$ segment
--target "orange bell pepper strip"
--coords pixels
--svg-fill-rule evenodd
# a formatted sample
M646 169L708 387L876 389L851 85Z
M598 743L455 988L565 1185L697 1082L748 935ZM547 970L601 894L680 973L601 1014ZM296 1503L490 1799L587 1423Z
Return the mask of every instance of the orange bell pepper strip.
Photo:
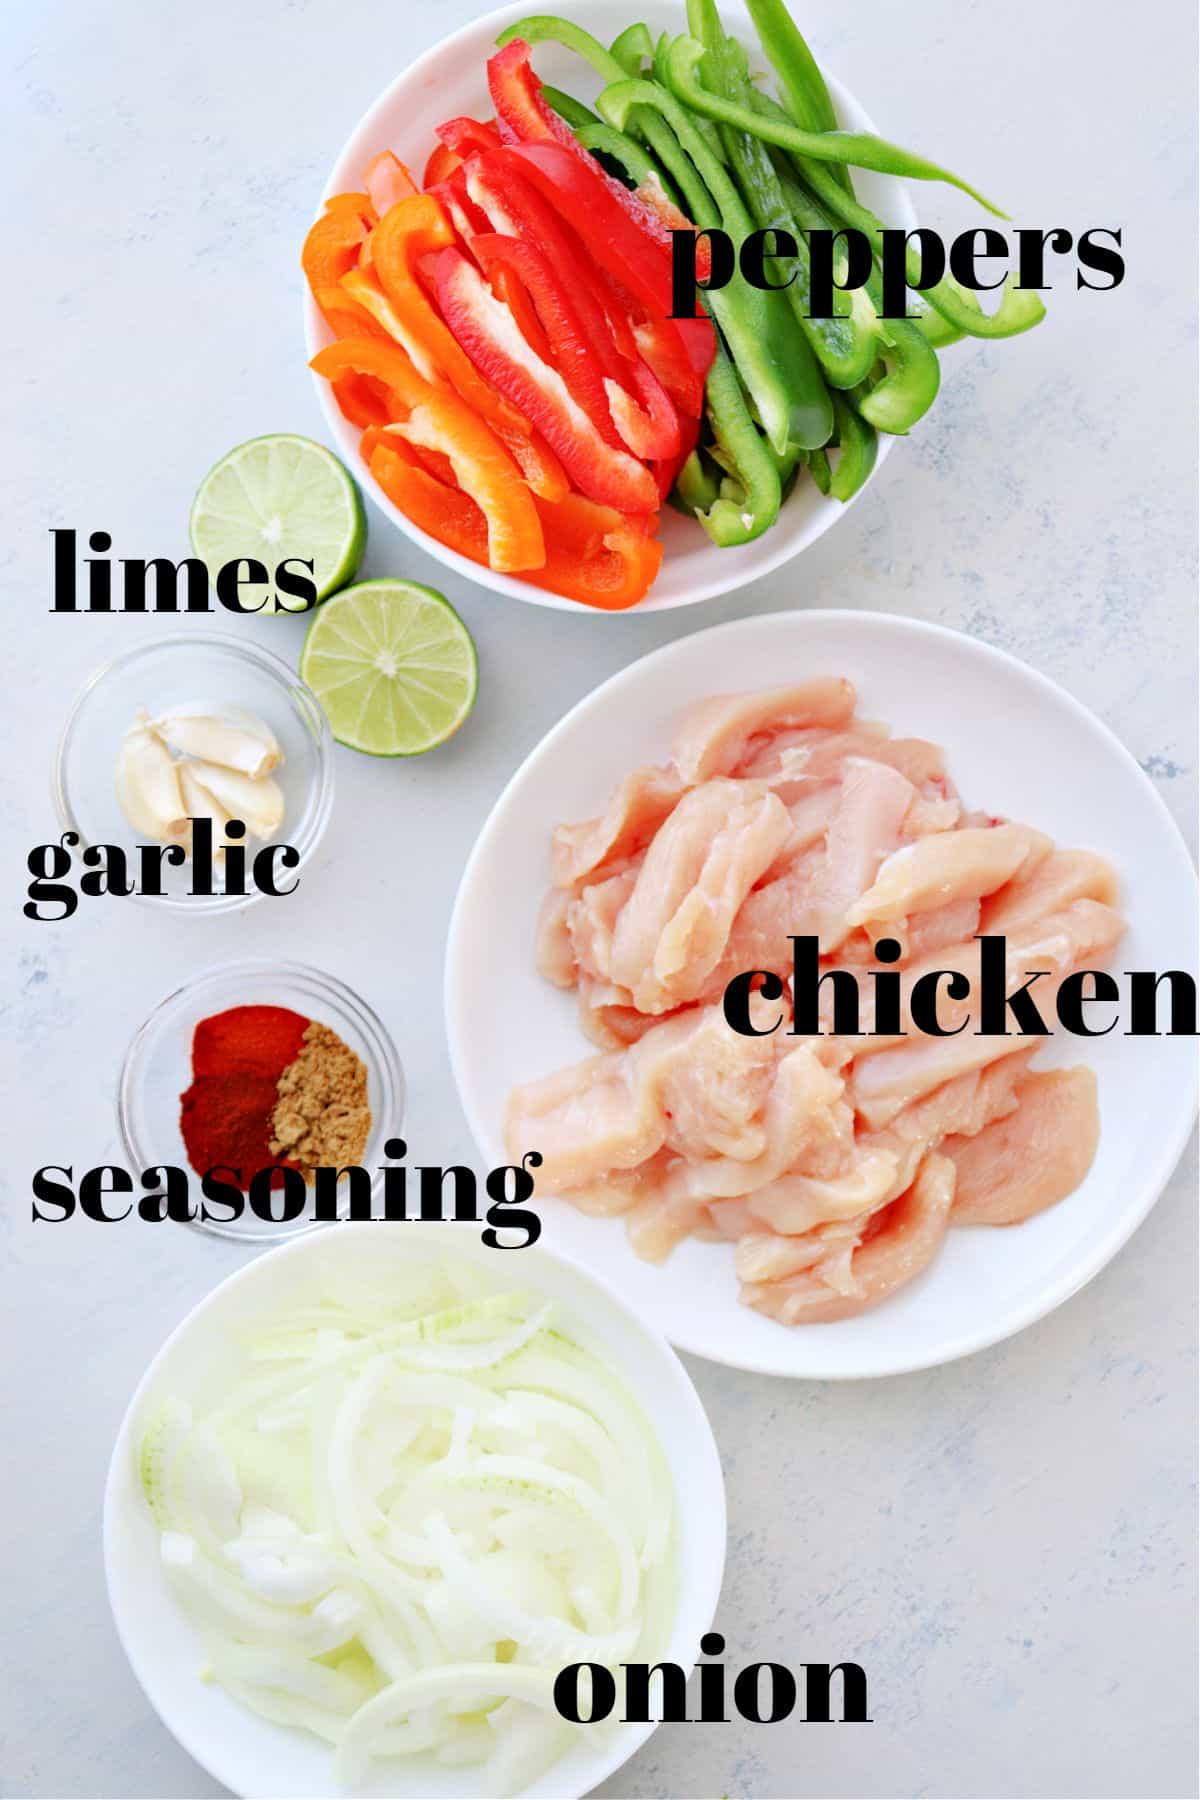
M403 198L417 194L419 190L406 166L390 151L384 151L371 160L364 172L363 183L377 217L381 219L391 207Z
M559 459L526 417L481 377L438 314L417 276L419 260L456 242L454 230L442 206L429 195L406 198L391 209L372 234L372 262L395 324L389 324L428 379L439 373L476 412L489 423L516 460L534 492L547 499L561 498L570 487Z
M370 226L357 209L339 205L323 214L311 227L305 239L301 257L303 271L313 291L336 287L343 275L357 263L361 247L369 234Z
M327 324L336 337L351 336L366 336L386 340L388 333L340 286L314 290L313 297Z
M347 338L325 347L312 361L313 370L335 383L350 373L373 378L383 384L394 407L399 433L409 442L448 456L459 485L476 499L487 521L488 564L497 571L514 572L542 567L545 559L545 539L533 498L514 461L484 419L451 390L426 382L402 348L367 338Z
M538 503L547 528L545 565L540 569L523 571L521 578L542 589L605 610L623 610L636 604L648 591L661 563L662 547L655 539L617 527L586 555L579 531L580 519L559 520L557 505ZM481 509L468 495L442 484L417 463L409 446L378 443L369 460L371 473L389 499L420 529L473 562L487 567L487 527ZM611 509L598 509L619 520L623 517Z
M358 192L347 192L331 196L324 203L324 211L350 211L362 217L369 227L377 223L378 216L367 194Z

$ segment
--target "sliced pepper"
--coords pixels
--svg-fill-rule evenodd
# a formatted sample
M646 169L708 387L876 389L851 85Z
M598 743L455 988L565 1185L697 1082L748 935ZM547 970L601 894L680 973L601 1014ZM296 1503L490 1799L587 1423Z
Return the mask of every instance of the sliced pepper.
M405 439L448 456L460 486L475 497L486 518L488 559L492 569L513 572L541 567L545 557L544 536L531 493L512 458L484 420L454 392L425 382L401 347L385 345L369 339L343 339L319 352L310 364L316 372L333 381L352 373L379 379L392 397ZM462 257L460 252L449 250L442 254Z
M357 207L338 206L325 212L309 229L302 249L301 260L302 269L313 291L336 288L344 274L357 264L360 250L370 231L369 224Z
M807 339L797 330L791 306L781 291L764 291L742 282L709 291L705 300L720 328L770 441L781 454L791 442L808 449L828 441L834 417L829 395ZM738 245L754 231L753 222L728 171L713 154L678 100L658 84L644 80L627 80L604 89L597 103L602 114L621 128L631 107L641 104L659 110L669 123L680 145L679 179L686 183L683 197L700 229L723 228Z
M705 48L692 37L683 34L672 41L667 59L669 84L683 105L701 114L760 136L803 158L835 164L847 163L903 178L942 181L961 190L989 212L1001 218L1008 217L968 183L931 161L887 142L871 133L839 131L807 131L787 120L728 101L710 91L701 81L698 68Z
M535 242L493 232L475 238L472 248L484 272L489 278L500 267L511 271L530 294L551 351L548 360L560 372L571 394L585 411L604 441L618 447L622 441L613 423L602 366L588 342L580 320L549 262Z
M541 94L541 83L531 68L528 42L513 38L488 61L488 81L503 138L524 145L552 144L558 146L607 193L611 204L621 211L632 228L657 248L669 271L673 229L688 229L691 222L674 207L664 192L653 188L631 191L601 169L581 146L568 125L552 111ZM707 258L707 245L701 245L698 252L698 263ZM707 275L707 268L701 268L702 277Z
M364 173L364 186L379 219L399 200L417 194L419 191L406 166L389 151L384 151L371 160Z
M422 178L422 189L426 191L445 180L453 170L461 166L462 157L448 145L439 142L434 148L426 162Z
M539 501L546 548L546 561L540 569L523 571L523 579L540 588L606 610L621 610L638 603L650 588L661 562L662 545L639 531L618 526L600 536L601 548L592 549L597 521L580 515L581 496L571 496L558 507ZM473 498L440 482L399 447L392 449L382 444L371 453L370 470L384 492L418 527L471 561L488 565L486 520Z
M832 496L844 504L865 484L875 465L877 453L877 438L874 430L840 393L834 393L834 400L839 448L838 461L831 474L830 489Z
M794 219L767 143L751 134L724 124L720 133L734 174L758 228L787 231L797 244L793 276L784 292L801 331L806 335L830 385L844 389L854 387L866 377L878 355L878 329L874 308L860 289L847 298L845 315L818 319L811 314L811 263L808 237ZM746 55L740 44L723 37L705 50L704 74L713 91L748 107L753 104Z
M498 46L507 47L519 41L527 45L553 41L583 57L606 84L640 73L640 58L618 56L590 32L575 22L551 15L530 15L514 23L497 37ZM654 112L638 109L630 120L630 130L643 141L661 166L669 160L670 129ZM658 181L634 182L640 202L660 217L669 229L684 228L690 222L676 213L670 196ZM628 42L636 41L644 57L653 58L653 46L648 27L640 25L621 35ZM707 257L709 248L702 244L699 255Z
M708 416L724 460L737 471L736 482L722 481L716 502L696 515L711 539L722 548L748 543L766 531L777 517L783 494L778 466L752 420L733 364L720 348L707 377L706 393Z
M623 355L616 342L618 309L613 290L599 272L578 235L527 178L520 157L503 149L472 159L465 170L468 193L489 216L505 243L532 247L539 255L526 269L520 266L524 248L491 251L494 259L513 267L533 294L539 314L547 302L559 336L544 317L554 360L573 392L605 437L647 458L675 456L679 443L679 424L670 397L642 359L629 329L628 346L633 356ZM480 257L480 238L472 246Z
M399 325L401 341L428 380L443 376L463 399L497 432L535 491L551 499L561 493L567 484L560 463L523 414L483 381L429 300L415 272L420 257L439 252L454 242L454 231L438 200L426 195L417 195L399 202L382 218L373 235L374 267ZM350 286L353 277L346 277L343 285Z
M633 514L655 511L658 493L649 470L626 451L604 441L570 391L560 372L537 354L522 335L507 308L494 296L476 267L455 247L442 250L437 267L438 303L448 327L484 377L525 414L539 428L561 460L573 482L586 496Z

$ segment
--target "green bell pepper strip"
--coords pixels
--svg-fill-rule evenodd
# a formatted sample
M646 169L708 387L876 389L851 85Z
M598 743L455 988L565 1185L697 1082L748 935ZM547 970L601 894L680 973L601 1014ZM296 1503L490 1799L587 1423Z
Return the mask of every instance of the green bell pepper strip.
M933 344L951 343L964 334L992 340L1013 336L1033 328L1045 318L1045 308L1036 290L1019 288L1011 274L1002 291L1000 304L994 314L985 313L975 295L961 286L948 274L932 287L915 289L922 273L920 253L914 245L906 248L906 275L923 302L944 320L954 335L949 335L936 326L921 327ZM842 192L825 165L802 158L791 158L797 172L818 200L840 224L861 230L879 246L884 223L870 210ZM788 116L774 99L753 89L752 106L764 117L785 124Z
M628 76L638 76L642 71L642 64L653 60L653 42L648 26L639 22L627 27L617 35L610 47L610 54L621 66Z
M576 133L581 126L591 123L600 123L597 115L588 107L568 94L548 84L542 83L543 96L547 103Z
M810 452L808 463L809 471L815 484L824 497L830 496L832 489L832 471L827 452L823 448Z
M697 67L705 48L687 35L675 38L668 54L671 89L685 105L698 112L747 131L807 159L836 164L850 163L882 173L913 179L942 181L959 189L996 216L1006 219L1007 215L959 177L924 158L868 133L806 131L786 120L724 100L706 89L698 78Z
M836 465L832 471L829 491L835 499L845 503L865 484L875 466L878 443L875 431L839 392L833 395L840 451Z
M936 397L940 383L940 366L935 349L913 320L878 317L879 341L875 347L886 363L886 375L854 393L851 404L871 425L892 435L902 435L926 413ZM781 175L783 191L800 230L831 229L829 215L796 180ZM878 314L882 304L881 282L876 270L864 287L869 301Z
M728 161L720 127L718 122L693 112L690 116L693 127L704 139L713 155L723 163ZM656 43L651 76L662 88L669 88L667 78L667 61L672 41L670 34L664 30Z
M832 404L808 341L794 326L790 305L780 291L765 291L740 283L709 291L705 297L723 333L767 435L779 453L792 441L806 449L827 442L833 423ZM688 213L699 230L722 227L739 246L755 227L727 170L712 154L685 110L668 91L646 80L629 80L606 87L596 102L601 115L621 129L636 106L659 111L670 127L694 175L681 168L677 177Z
M719 499L719 483L712 473L702 452L697 448L691 452L681 468L670 497L677 508L691 516L708 511Z
M878 325L873 305L860 289L850 296L846 315L816 319L811 315L811 264L807 234L797 228L767 143L727 125L721 127L735 179L759 227L787 231L797 242L794 277L784 292L830 386L843 389L855 387L866 377L877 357ZM705 53L705 74L712 70L712 90L746 105L750 84L744 50L733 40L723 38Z
M832 132L839 129L836 113L821 71L806 42L782 0L746 0L764 53L776 73L781 94L795 124L809 131ZM833 177L851 198L855 196L849 170L842 164L833 170ZM701 36L692 29L689 12L689 29L693 36Z
M656 180L662 182L663 178L658 164L631 137L598 118L573 127L575 135L584 148L595 154L600 153L616 163L634 188Z
M706 404L711 427L724 457L737 469L736 492L720 491L709 507L696 515L712 541L721 548L750 542L768 529L776 519L782 499L782 487L778 468L748 412L736 371L723 349L719 346L706 380Z
M529 15L505 29L495 41L502 47L518 37L533 46L543 42L555 42L581 55L608 85L627 79L628 72L619 59L592 33L572 22L553 15ZM652 157L665 165L670 152L670 130L653 111L640 111L631 115L628 121L629 131L644 142ZM649 41L648 27L645 38Z

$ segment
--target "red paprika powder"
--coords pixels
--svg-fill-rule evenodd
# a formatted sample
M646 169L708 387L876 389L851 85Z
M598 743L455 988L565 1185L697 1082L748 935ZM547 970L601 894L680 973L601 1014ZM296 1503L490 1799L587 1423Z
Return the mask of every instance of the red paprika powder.
M193 1082L181 1098L181 1128L189 1162L199 1175L215 1168L240 1171L243 1190L258 1169L299 1166L271 1154L270 1143L279 1077L300 1053L311 1020L283 1007L251 1005L235 1007L200 1022L195 1029L192 1050Z

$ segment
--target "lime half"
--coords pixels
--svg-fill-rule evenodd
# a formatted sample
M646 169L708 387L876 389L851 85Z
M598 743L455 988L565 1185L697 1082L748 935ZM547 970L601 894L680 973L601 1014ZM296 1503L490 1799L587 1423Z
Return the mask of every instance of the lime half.
M477 692L477 660L474 644L463 622L444 597L426 586L399 579L376 579L345 588L312 617L301 654L299 673L321 703L336 739L350 748L379 756L419 755L450 738L470 712Z
M265 564L273 577L276 566L288 557L312 561L318 602L353 579L362 556L366 535L366 521L359 489L339 460L320 444L298 435L279 434L254 438L232 450L207 473L193 502L189 525L193 553L206 563L212 584L221 565L251 557ZM270 600L262 612L308 610L281 595L282 605Z

